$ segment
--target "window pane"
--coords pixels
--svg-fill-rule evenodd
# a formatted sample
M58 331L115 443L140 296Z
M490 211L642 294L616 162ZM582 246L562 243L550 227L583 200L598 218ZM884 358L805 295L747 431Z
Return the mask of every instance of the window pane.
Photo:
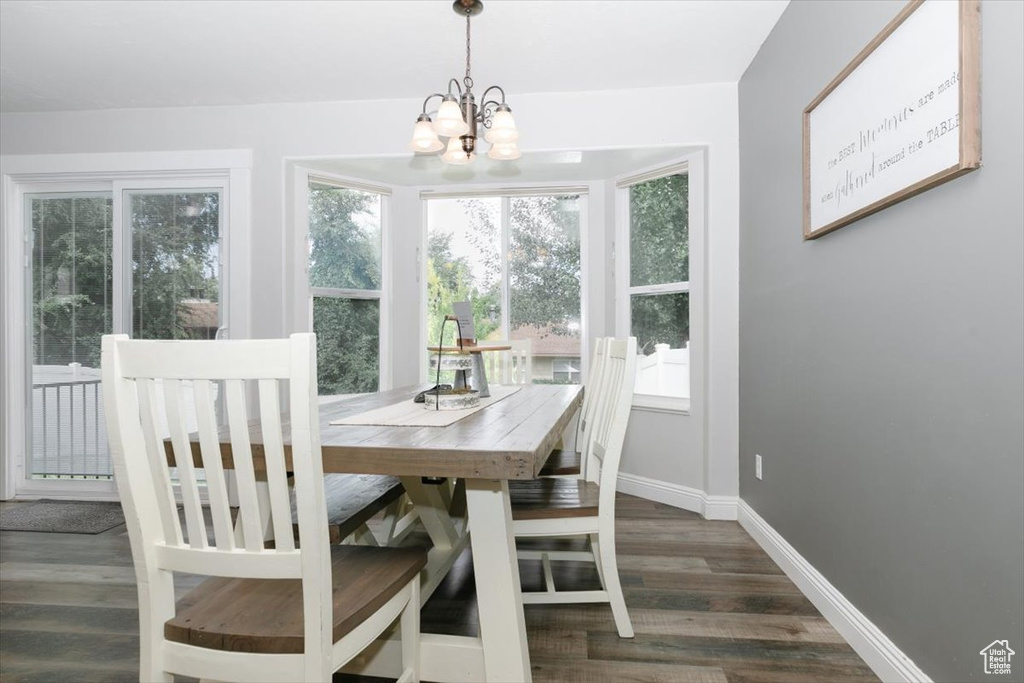
M637 337L640 358L638 359L636 393L683 397L689 397L689 293L683 292L657 295L634 295L630 297L632 335Z
M216 191L129 192L130 224L132 235L132 337L139 339L213 339L220 324L219 289L219 249L220 193Z
M534 383L578 383L581 351L580 338L581 305L580 234L579 196L544 196L539 197L514 197L509 200L509 241L508 267L510 314L509 326L511 339L531 339L532 345Z
M110 477L112 473L107 447L100 381L100 336L112 332L113 298L112 251L112 199L109 192L71 195L44 194L27 196L26 215L33 240L31 269L32 295L31 326L32 342L31 471L33 477Z
M437 345L444 315L452 313L453 302L472 300L477 339L481 340L502 339L501 276L500 198L442 199L428 201L426 282L427 290L427 340L430 345ZM453 326L450 322L445 331L446 342L456 338Z
M311 287L369 290L381 289L382 242L381 213L382 196L378 194L314 183L309 184L309 282Z
M630 189L630 285L637 286L688 281L688 175L674 175L634 185Z
M317 334L318 382L320 395L374 392L379 389L379 348L380 302L375 299L366 300L323 297L313 297L313 331Z

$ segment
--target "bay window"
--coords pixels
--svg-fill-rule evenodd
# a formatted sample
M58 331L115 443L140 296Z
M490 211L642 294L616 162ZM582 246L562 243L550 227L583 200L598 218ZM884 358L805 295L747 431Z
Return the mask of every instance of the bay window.
M471 300L477 339L484 342L499 340L530 340L534 383L579 383L582 354L581 261L581 231L584 202L580 190L544 194L536 189L497 196L436 196L425 192L427 223L425 273L426 322L425 329L427 345L437 345L443 316L452 312L453 301Z

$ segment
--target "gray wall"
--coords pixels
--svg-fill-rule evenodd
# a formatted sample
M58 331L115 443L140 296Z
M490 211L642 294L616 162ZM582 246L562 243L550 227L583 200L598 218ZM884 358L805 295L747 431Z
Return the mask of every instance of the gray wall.
M740 82L741 218L740 299L740 495L934 680L984 680L979 651L993 640L1007 638L1016 652L1012 679L1024 676L1024 433L1024 144L1022 140L1024 64L1024 3L1008 0L983 2L983 168L809 243L801 240L801 111L905 3L897 2L792 2ZM764 456L764 481L754 479L754 453Z

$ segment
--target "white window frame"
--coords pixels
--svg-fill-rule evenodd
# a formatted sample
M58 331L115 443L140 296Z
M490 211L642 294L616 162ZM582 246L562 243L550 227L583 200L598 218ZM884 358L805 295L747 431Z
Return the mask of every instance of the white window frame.
M296 329L313 332L313 297L370 300L379 300L379 391L391 389L393 382L391 315L392 309L392 238L391 225L393 188L323 171L296 166L293 174L295 231L296 239L294 243L297 279L295 290L297 294ZM341 288L311 287L309 283L309 186L312 182L333 187L377 194L381 196L381 289L369 290Z
M420 354L419 369L419 378L427 377L428 359L425 349L430 346L436 346L436 341L426 340L427 314L426 286L427 278L428 200L447 199L501 198L499 230L502 254L502 332L505 339L509 339L509 291L507 273L507 256L510 239L509 217L511 197L555 196L578 195L580 214L580 290L581 382L585 382L589 365L590 346L587 341L589 332L588 316L590 271L588 254L589 248L588 224L591 187L589 183L554 184L547 184L507 186L476 185L420 189L421 217L420 245L417 250L420 329L420 348L425 350Z
M615 327L617 337L631 336L631 295L678 293L685 292L689 294L689 322L690 394L688 398L646 394L634 394L632 407L657 412L689 414L697 393L703 391L703 377L706 291L705 258L706 231L705 214L705 175L704 152L701 151L615 178L615 227L612 254L616 301ZM689 281L640 286L630 286L630 211L629 192L631 187L640 183L678 174L688 174Z
M121 265L120 283L114 285L114 332L130 331L130 312L122 305L131 294L130 256L124 222L123 190L218 188L222 193L221 223L231 228L220 230L223 326L236 338L248 338L250 327L248 300L249 272L251 150L212 150L208 151L0 156L3 231L0 240L3 275L0 279L0 337L3 343L1 397L3 440L0 455L0 499L44 497L75 499L117 499L113 480L32 480L28 467L29 385L31 350L24 323L32 303L25 276L31 260L31 235L26 232L24 209L26 194L89 191L112 192L113 201L113 260ZM230 270L231 262L241 266Z

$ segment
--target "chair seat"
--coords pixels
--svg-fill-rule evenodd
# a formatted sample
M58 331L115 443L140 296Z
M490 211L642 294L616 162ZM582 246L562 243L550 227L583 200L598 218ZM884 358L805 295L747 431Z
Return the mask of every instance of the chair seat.
M304 649L303 634L303 605L300 579L264 579L210 578L178 601L176 616L165 623L164 636L169 640L217 650L271 653L302 653ZM350 632L400 591L426 565L426 551L418 548L379 548L364 546L331 546L333 590L333 637L335 642Z
M538 474L543 477L575 475L580 474L581 468L581 454L573 450L566 450L556 449L551 452L547 460Z
M383 509L403 495L404 489L399 479L393 476L356 474L325 474L324 479L324 487L331 544L338 544ZM291 499L292 520L296 535L298 531L294 490Z
M599 487L596 483L571 478L569 479L550 479L516 480L509 481L509 486L512 516L515 520L598 516Z

